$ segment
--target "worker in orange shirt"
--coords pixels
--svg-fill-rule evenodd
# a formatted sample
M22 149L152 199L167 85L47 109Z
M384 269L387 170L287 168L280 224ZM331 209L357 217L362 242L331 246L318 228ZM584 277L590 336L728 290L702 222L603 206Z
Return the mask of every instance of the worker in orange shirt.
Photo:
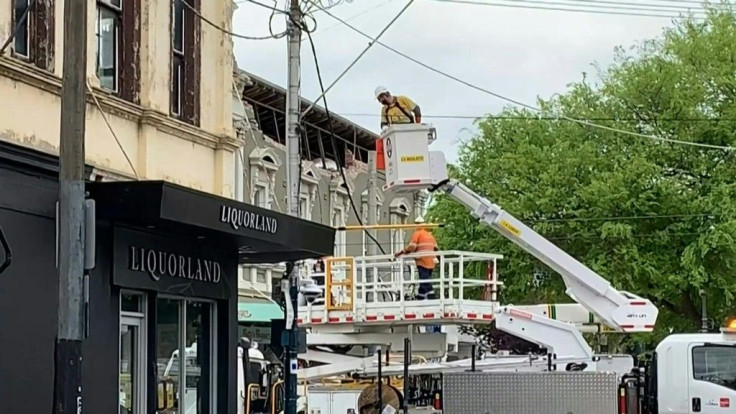
M409 98L401 95L397 96L393 96L386 87L380 86L375 89L375 97L383 106L381 112L381 129L394 124L421 123L421 108Z
M421 226L424 222L423 218L420 216L415 219L415 223L420 225L412 235L411 240L408 246L399 252L395 253L395 257L409 253L432 252L438 250L436 241L433 235L425 228ZM420 280L431 280L433 270L435 266L435 261L436 255L424 255L420 257L416 257L415 261ZM420 282L418 296L420 300L435 299L435 293L431 282Z

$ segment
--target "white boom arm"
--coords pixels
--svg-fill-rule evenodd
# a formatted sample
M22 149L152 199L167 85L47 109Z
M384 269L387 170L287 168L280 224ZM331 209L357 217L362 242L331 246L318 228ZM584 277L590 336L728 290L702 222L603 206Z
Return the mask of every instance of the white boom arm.
M473 216L494 229L561 275L567 287L566 293L596 316L611 329L620 332L649 332L653 330L659 310L648 300L631 293L617 290L605 279L575 259L506 212L502 208L477 194L461 183L449 180L444 155L441 151L429 151L429 146L436 138L436 130L429 125L421 124L391 125L382 132L386 170L386 184L383 191L410 192L425 189L432 191L442 189L451 197L468 208Z
M441 188L451 197L468 208L473 216L489 226L560 274L567 288L566 292L571 298L585 307L612 329L622 332L649 332L653 330L658 314L658 309L648 300L628 292L616 290L609 282L528 227L495 204L480 196L461 183L449 179Z

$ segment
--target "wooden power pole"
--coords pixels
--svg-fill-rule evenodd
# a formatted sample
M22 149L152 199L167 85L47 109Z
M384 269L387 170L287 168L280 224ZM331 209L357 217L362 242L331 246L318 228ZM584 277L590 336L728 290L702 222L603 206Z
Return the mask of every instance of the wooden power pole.
M64 38L60 133L60 167L59 176L60 184L57 243L58 247L59 300L58 327L55 347L54 414L82 413L82 343L84 338L85 318L84 254L85 184L85 137L87 34L87 0L66 0L64 10Z

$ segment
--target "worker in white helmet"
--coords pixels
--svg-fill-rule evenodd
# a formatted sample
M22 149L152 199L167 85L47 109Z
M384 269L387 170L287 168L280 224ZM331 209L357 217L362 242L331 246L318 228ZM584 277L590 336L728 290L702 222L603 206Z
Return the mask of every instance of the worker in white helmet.
M376 99L382 104L381 117L381 129L394 124L417 123L421 123L421 112L420 107L409 98L403 95L393 96L386 87L380 86L375 89Z

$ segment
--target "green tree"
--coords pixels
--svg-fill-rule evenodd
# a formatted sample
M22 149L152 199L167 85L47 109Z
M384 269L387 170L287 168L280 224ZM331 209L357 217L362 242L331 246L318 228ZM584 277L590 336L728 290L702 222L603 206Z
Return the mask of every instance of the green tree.
M620 288L647 297L660 308L656 334L628 337L623 340L651 346L668 333L694 331L700 326L700 289L707 293L709 313L718 322L733 312L736 289L736 165L734 151L692 146L640 137L557 118L563 116L588 120L599 125L662 138L722 146L736 146L736 13L722 8L711 10L705 20L682 19L659 36L627 50L618 47L613 65L598 70L596 82L584 79L571 85L565 93L537 103L542 113L511 107L477 121L479 134L461 146L457 165L451 167L451 175L500 206ZM498 270L506 285L501 296L503 302L518 304L569 302L560 276L470 216L465 208L441 194L427 214L431 219L446 222L446 227L436 231L441 247L503 253Z

